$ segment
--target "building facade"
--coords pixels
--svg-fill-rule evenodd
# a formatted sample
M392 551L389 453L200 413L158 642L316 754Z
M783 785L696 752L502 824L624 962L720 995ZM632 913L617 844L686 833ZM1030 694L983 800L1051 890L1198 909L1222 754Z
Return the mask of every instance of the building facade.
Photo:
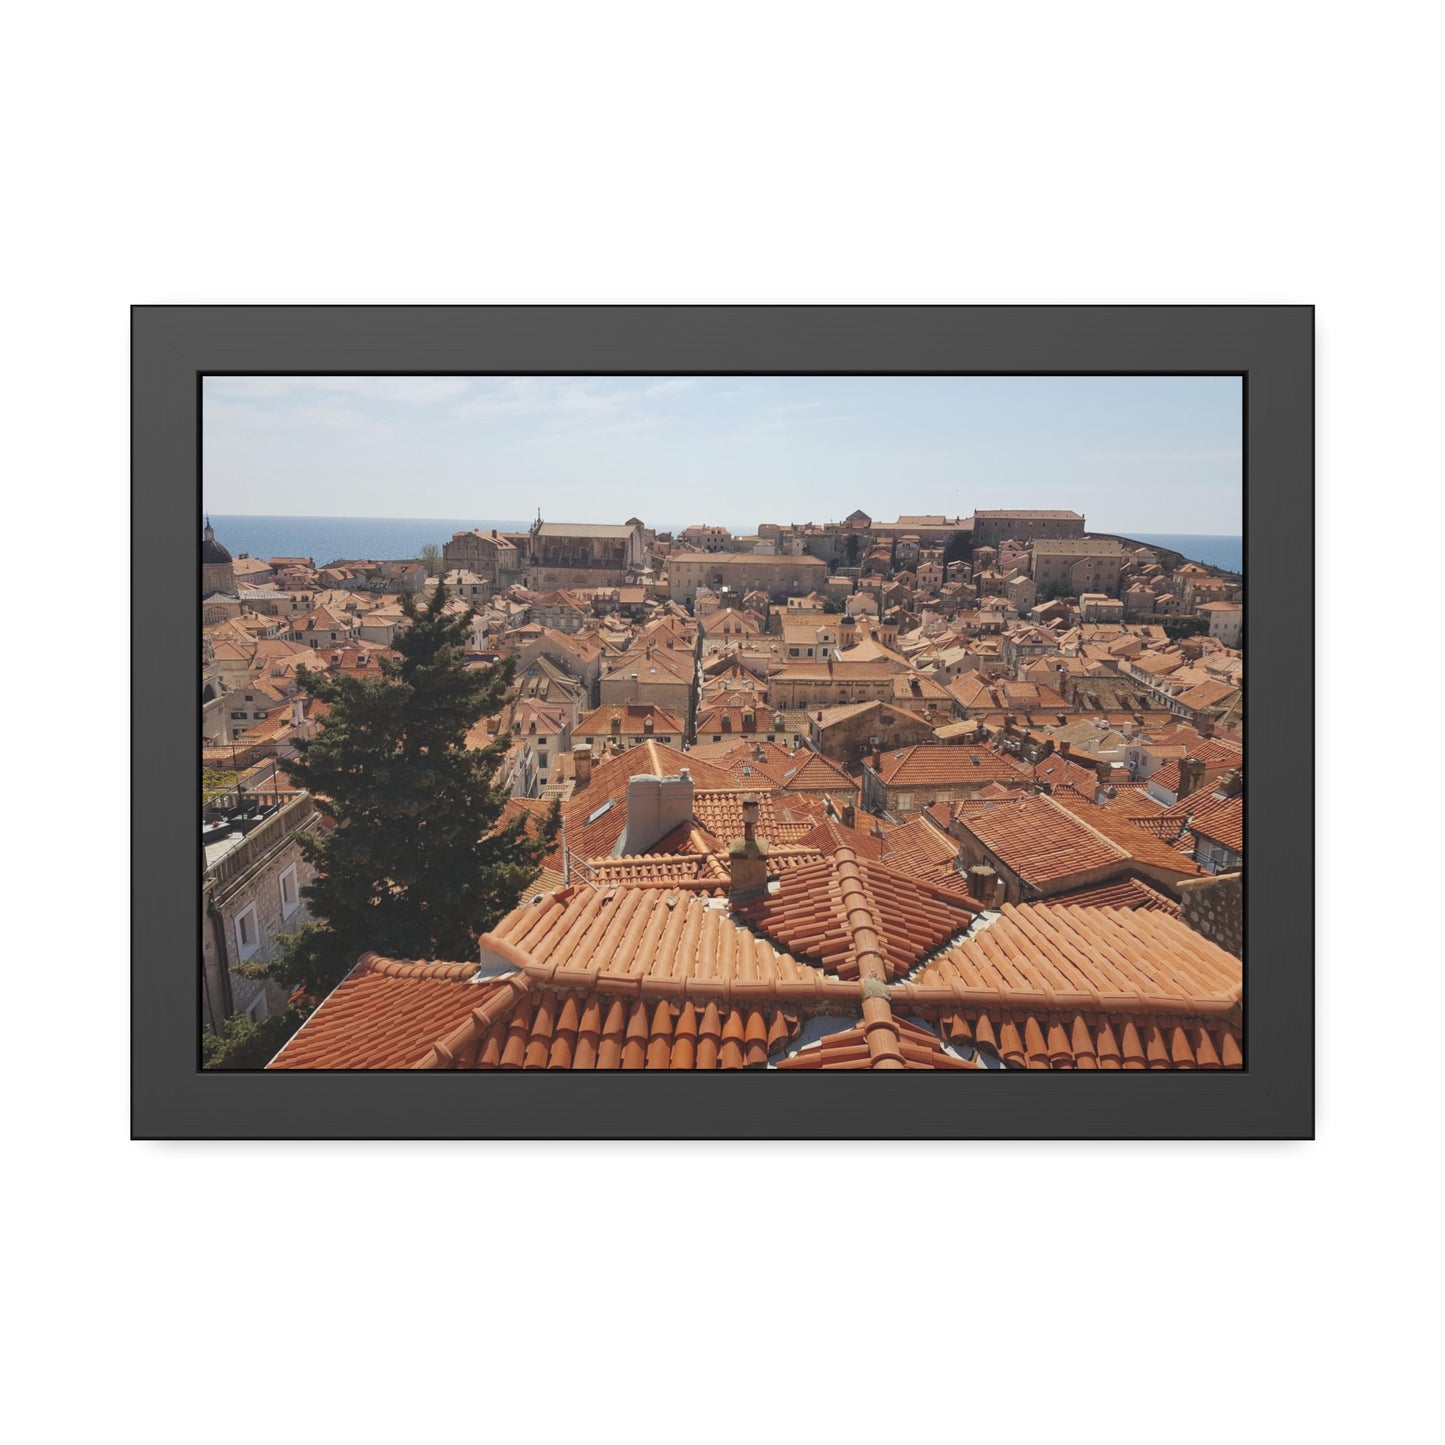
M634 518L622 526L537 522L531 527L525 577L526 585L536 591L552 591L560 588L614 586L626 583L648 566L648 541L643 523Z
M668 595L673 600L692 605L699 588L710 588L722 597L740 599L753 590L765 591L773 601L813 591L823 586L827 578L827 564L819 558L804 556L762 557L746 553L707 553L685 552L670 556L667 563Z
M1079 596L1086 592L1118 597L1122 566L1128 555L1122 542L1107 538L1067 538L1056 540L1038 540L1032 545L1033 579L1040 596L1053 587L1065 587L1071 596Z
M976 510L973 519L973 545L994 547L1006 540L1031 541L1046 539L1079 538L1084 535L1085 519L1081 514L1067 510Z

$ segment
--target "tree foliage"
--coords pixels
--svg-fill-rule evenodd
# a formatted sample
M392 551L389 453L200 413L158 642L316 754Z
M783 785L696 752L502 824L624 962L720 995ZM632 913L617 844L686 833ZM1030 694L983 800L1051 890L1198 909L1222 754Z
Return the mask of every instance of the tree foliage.
M245 1013L238 1013L226 1019L220 1034L205 1032L202 1036L202 1060L204 1069L263 1069L280 1050L302 1022L300 1015L290 1009L280 1014L273 1015L259 1023L252 1022Z
M287 940L277 959L248 971L319 994L329 991L367 950L402 958L465 959L475 955L478 938L514 906L537 874L561 821L557 806L540 829L529 833L523 817L497 827L509 794L494 781L512 740L502 733L482 749L467 749L466 734L478 721L503 709L514 672L510 659L486 669L467 668L464 658L472 611L444 617L447 594L443 584L426 604L405 596L402 606L411 623L394 643L399 657L381 659L381 677L297 671L302 686L328 708L316 736L298 747L299 758L286 766L294 782L310 790L337 825L329 832L299 835L300 846L318 873L304 891L313 920Z
M943 562L945 566L954 561L967 561L971 559L973 548L973 538L970 532L959 530L952 534L945 545L943 553Z
M429 576L440 576L444 566L441 550L436 543L427 543L420 550L418 560L425 565Z
M1167 637L1174 641L1202 634L1208 631L1208 623L1206 619L1190 614L1166 615L1161 624Z

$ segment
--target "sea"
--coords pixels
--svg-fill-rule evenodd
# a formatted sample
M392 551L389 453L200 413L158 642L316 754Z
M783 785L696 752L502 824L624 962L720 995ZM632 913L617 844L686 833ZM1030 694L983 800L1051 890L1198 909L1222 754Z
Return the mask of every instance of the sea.
M1239 574L1243 574L1243 537L1234 535L1188 534L1152 534L1136 533L1125 530L1117 534L1148 544L1179 552L1187 560L1201 563Z
M530 524L523 519L445 519L231 515L212 513L209 518L217 539L234 557L244 553L264 560L279 556L310 557L318 567L339 560L398 560L417 557L422 547L430 543L442 547L455 532L472 529L525 532Z
M396 560L416 557L427 543L443 546L456 531L473 529L523 532L530 526L528 520L463 518L443 519L227 515L213 513L209 516L218 541L232 553L267 559L278 556L310 557L318 565L346 559ZM1236 572L1243 571L1243 540L1242 536L1194 534L1145 534L1121 530L1117 534L1176 551L1191 560ZM681 523L673 527L659 526L658 530L680 530ZM746 534L752 528L737 528L734 535Z

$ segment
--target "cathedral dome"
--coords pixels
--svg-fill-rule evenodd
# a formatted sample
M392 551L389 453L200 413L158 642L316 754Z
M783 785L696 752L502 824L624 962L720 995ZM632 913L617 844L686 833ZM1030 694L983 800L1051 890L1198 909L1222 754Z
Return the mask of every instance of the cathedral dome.
M230 564L233 560L229 551L215 540L214 533L207 518L207 524L204 530L201 551L201 561L203 565L212 564Z

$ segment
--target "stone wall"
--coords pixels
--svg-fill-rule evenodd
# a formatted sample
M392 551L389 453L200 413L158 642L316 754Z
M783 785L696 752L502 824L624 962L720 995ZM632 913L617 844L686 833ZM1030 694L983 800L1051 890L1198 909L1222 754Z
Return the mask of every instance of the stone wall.
M891 708L885 704L833 722L818 723L815 711L810 721L810 741L813 748L829 759L848 765L857 765L864 754L874 751L895 749L918 743L930 743L935 740L932 725L906 710Z
M308 906L300 891L315 879L314 867L302 857L296 833L313 829L318 821L311 798L303 796L269 821L266 831L257 830L209 871L203 884L201 955L208 1026L216 1028L227 991L230 995L230 1012L245 1012L265 993L268 1014L283 1011L288 991L281 985L243 978L235 969L238 962L263 963L277 956L280 936L298 931L309 918ZM251 908L256 948L242 960L236 920ZM280 878L295 865L296 903L289 913L284 912Z
M1236 872L1202 879L1181 881L1178 885L1181 903L1181 918L1190 928L1214 942L1236 957L1243 957L1243 895L1242 874Z

